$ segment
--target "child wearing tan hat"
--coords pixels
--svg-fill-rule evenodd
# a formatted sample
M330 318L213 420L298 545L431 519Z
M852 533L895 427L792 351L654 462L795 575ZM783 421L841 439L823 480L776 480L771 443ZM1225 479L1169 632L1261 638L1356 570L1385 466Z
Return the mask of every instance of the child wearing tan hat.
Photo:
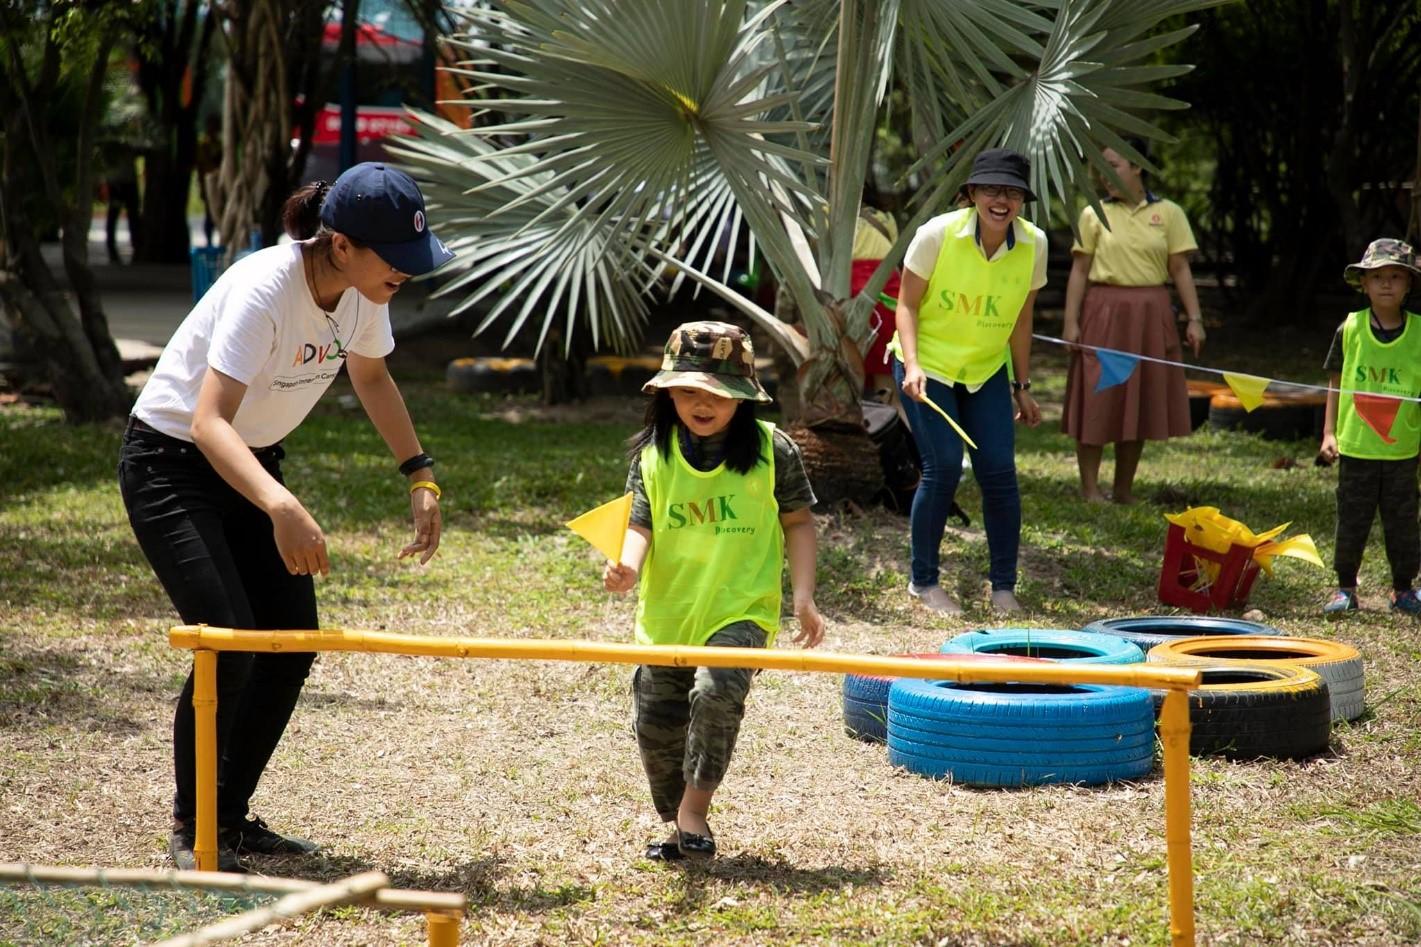
M1357 576L1373 519L1380 513L1387 557L1392 575L1391 608L1414 616L1421 615L1421 600L1411 586L1421 565L1421 533L1418 529L1417 470L1421 444L1421 406L1414 400L1421 392L1421 317L1402 308L1419 270L1411 247L1398 239L1378 239L1369 245L1361 261L1345 267L1344 280L1367 295L1369 307L1350 313L1337 331L1323 367L1331 376L1320 454L1327 461L1339 461L1335 558L1338 587L1322 610L1331 616L1358 609Z

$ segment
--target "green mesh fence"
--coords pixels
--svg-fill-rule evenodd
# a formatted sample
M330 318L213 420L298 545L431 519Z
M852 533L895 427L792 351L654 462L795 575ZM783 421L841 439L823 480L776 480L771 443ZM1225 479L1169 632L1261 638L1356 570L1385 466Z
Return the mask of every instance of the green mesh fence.
M163 884L120 886L99 884L81 887L40 882L0 883L0 947L71 947L148 944L193 931L223 918L275 902L281 893L254 891L218 891Z

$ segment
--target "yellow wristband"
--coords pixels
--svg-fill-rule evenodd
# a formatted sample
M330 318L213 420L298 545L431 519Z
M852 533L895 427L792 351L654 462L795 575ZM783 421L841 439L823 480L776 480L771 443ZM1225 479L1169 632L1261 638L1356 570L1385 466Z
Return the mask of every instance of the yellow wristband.
M422 488L427 489L434 493L437 499L442 498L442 492L439 486L435 482L429 481L417 481L410 486L410 493L412 494L417 490Z

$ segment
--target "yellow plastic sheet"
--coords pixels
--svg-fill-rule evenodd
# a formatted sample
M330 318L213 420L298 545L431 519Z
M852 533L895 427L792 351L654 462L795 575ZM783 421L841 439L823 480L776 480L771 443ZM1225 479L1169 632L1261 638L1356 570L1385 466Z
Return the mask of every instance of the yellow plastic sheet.
M1272 561L1279 556L1301 559L1320 567L1324 565L1309 534L1304 534L1275 541L1292 523L1285 523L1256 534L1245 524L1224 515L1216 507L1195 507L1176 514L1165 514L1167 521L1184 529L1188 542L1218 553L1225 553L1234 545L1253 549L1252 558L1266 574L1271 576ZM1218 563L1200 559L1197 562L1201 579L1205 577L1211 582L1217 578L1220 567Z

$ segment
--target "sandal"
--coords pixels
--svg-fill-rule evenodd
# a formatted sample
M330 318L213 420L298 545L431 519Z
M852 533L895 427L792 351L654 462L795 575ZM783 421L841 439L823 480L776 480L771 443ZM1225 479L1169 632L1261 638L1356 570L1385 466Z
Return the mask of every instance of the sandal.
M714 857L716 853L716 845L713 835L701 835L683 831L677 826L676 831L678 840L677 847L679 854L687 858L700 859L709 859Z

